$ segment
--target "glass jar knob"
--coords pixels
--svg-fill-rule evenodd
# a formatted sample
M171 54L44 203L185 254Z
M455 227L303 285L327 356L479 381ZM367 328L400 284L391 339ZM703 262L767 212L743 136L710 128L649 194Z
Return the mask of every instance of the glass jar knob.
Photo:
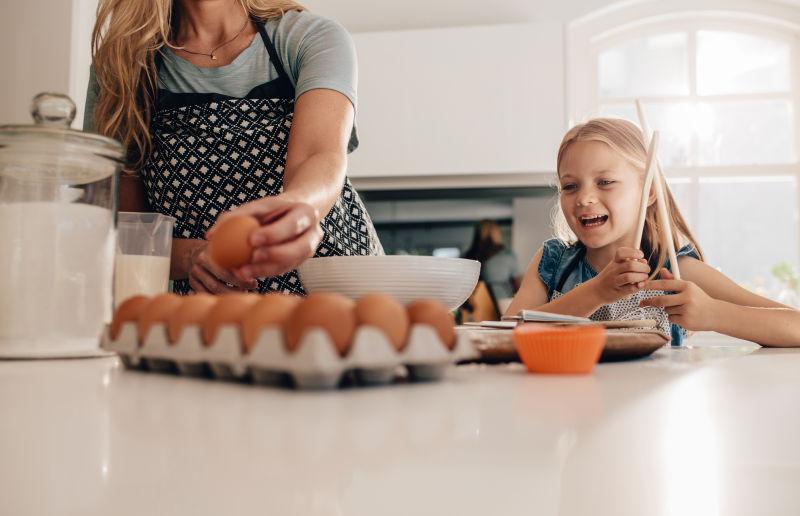
M31 114L36 123L50 126L54 126L64 128L69 128L75 117L76 111L76 107L73 101L67 96L62 94L45 92L39 94L34 97L31 107Z

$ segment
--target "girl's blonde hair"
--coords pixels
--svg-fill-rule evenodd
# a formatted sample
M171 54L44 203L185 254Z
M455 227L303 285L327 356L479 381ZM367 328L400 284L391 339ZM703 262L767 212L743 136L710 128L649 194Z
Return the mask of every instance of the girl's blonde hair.
M128 151L128 165L136 170L142 167L151 149L150 122L153 114L157 85L156 54L164 46L171 46L179 25L180 11L177 0L100 0L92 36L92 49L94 69L99 87L98 99L93 112L94 127L97 132L121 141ZM301 11L305 8L293 0L237 0L251 17L263 21L281 16L287 11L294 10Z
M572 143L582 141L595 141L604 143L625 160L644 178L647 154L642 132L637 126L627 120L607 118L597 118L575 126L566 133L560 145L557 158L557 175L560 176L562 162L566 152ZM641 247L651 267L651 278L656 276L666 262L668 250L663 244L662 228L664 223L670 223L674 240L671 244L676 251L683 245L690 244L702 261L703 253L680 211L666 182L662 177L661 182L670 216L667 222L658 220L656 202L647 208ZM554 210L553 219L556 237L568 244L574 244L578 238L570 229L562 212L559 200Z

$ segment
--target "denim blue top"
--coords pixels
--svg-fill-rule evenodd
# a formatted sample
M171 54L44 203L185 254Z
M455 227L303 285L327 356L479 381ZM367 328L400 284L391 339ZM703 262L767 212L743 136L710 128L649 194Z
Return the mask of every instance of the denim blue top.
M586 258L585 247L579 242L569 245L558 239L549 239L542 245L542 254L538 269L539 276L548 289L548 301L551 301L596 276L597 272L593 269ZM643 299L664 295L664 291L640 291L628 297L602 307L589 318L596 320L631 319L656 319L661 330L671 335L673 345L680 345L687 334L678 324L670 324L663 309L654 307L639 307L639 302ZM677 257L688 256L700 259L692 245L686 245L677 252ZM668 258L664 267L672 271Z

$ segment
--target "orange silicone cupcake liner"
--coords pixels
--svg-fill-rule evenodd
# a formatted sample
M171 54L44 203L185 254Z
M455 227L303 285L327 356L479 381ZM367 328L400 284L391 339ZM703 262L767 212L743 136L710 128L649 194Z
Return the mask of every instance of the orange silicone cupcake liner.
M537 373L583 374L590 373L599 359L605 343L605 328L601 325L584 325L562 326L529 323L518 326L512 333L516 348L523 362L529 371Z

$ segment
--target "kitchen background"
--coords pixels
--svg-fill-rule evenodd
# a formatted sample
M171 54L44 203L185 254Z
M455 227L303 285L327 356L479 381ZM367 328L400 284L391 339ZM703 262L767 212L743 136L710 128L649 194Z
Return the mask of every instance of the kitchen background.
M523 267L550 233L555 155L561 136L572 123L600 114L634 118L633 99L642 98L651 126L662 131L661 159L675 195L712 263L745 286L796 305L797 267L800 256L798 205L800 101L800 0L733 0L612 1L596 0L529 1L411 0L400 2L369 0L307 1L306 7L339 21L353 33L360 61L358 126L362 146L351 156L350 175L365 198L388 252L458 256L470 244L473 224L484 217L496 220ZM67 92L79 106L75 126L80 127L90 59L89 41L97 0L3 0L0 39L6 61L1 75L0 122L29 122L28 105L33 94L44 90Z

